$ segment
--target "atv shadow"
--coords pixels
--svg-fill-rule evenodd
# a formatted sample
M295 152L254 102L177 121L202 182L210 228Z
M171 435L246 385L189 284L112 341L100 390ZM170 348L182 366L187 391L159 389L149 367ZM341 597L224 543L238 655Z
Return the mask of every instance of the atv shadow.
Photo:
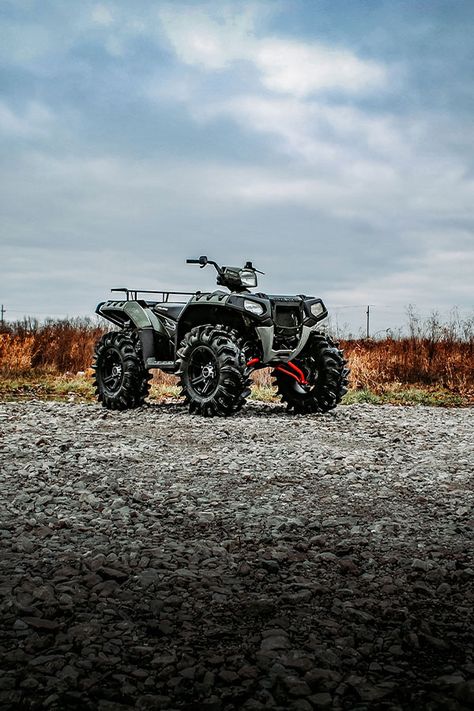
M210 418L195 414L189 413L187 406L184 401L175 401L171 402L148 402L144 403L143 407L158 413L177 414L181 414L201 420L207 420L214 419L218 420L231 419L240 419L251 416L271 418L280 418L285 416L291 418L319 418L324 415L318 413L301 415L288 411L284 404L280 403L268 403L261 401L250 401L236 414L225 417L220 417ZM325 417L336 417L337 415L334 410L324 414Z

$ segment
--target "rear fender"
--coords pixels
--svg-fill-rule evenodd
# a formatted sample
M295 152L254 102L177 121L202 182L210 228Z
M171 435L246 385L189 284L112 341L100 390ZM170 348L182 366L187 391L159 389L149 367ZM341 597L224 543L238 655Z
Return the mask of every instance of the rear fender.
M139 335L142 347L144 361L146 364L147 358L156 358L155 334L157 334L168 340L170 340L160 320L147 305L136 301L128 301L109 301L100 303L96 309L96 313L113 323L121 328L135 328Z

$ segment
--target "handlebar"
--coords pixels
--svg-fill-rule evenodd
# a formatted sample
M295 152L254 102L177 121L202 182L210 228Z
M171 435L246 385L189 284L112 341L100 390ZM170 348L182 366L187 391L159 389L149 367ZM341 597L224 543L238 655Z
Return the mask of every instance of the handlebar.
M241 292L247 292L246 285L255 286L257 282L256 278L256 274L259 270L255 269L250 261L247 261L243 269L233 267L219 266L214 260L209 260L207 256L203 255L196 259L186 259L186 264L198 264L201 269L208 265L214 266L218 274L217 283L220 286L225 286L232 291ZM248 270L254 271L255 277L255 283L248 284L249 280L243 283L243 271Z
M214 266L219 275L222 273L222 268L214 261L208 260L207 256L200 256L199 259L186 259L186 263L191 264L199 264L201 269L205 267L205 266L209 264Z

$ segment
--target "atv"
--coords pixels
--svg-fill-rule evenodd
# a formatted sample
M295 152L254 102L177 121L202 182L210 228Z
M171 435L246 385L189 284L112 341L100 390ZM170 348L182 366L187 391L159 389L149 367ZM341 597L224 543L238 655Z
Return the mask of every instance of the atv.
M203 268L210 264L217 270L217 286L226 288L208 292L179 292L126 289L111 289L124 294L120 299L101 302L95 311L121 330L105 333L96 345L93 366L97 398L107 409L120 410L142 406L149 392L152 368L177 375L190 412L206 416L229 416L240 410L250 392L250 374L257 369L271 367L280 399L295 413L324 413L334 408L347 391L348 371L343 353L331 339L319 330L321 321L327 317L327 310L321 299L305 295L285 296L249 292L257 287L257 269L248 261L243 268L219 265L205 256L186 260Z

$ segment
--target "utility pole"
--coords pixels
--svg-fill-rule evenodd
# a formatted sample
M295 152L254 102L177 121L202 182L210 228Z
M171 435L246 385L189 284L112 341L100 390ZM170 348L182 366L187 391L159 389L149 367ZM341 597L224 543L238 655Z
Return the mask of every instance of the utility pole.
M366 338L369 339L370 337L370 305L367 305L366 316Z
M1 304L0 311L1 316L0 321L0 327L3 328L4 326L4 319L5 309L3 304Z

